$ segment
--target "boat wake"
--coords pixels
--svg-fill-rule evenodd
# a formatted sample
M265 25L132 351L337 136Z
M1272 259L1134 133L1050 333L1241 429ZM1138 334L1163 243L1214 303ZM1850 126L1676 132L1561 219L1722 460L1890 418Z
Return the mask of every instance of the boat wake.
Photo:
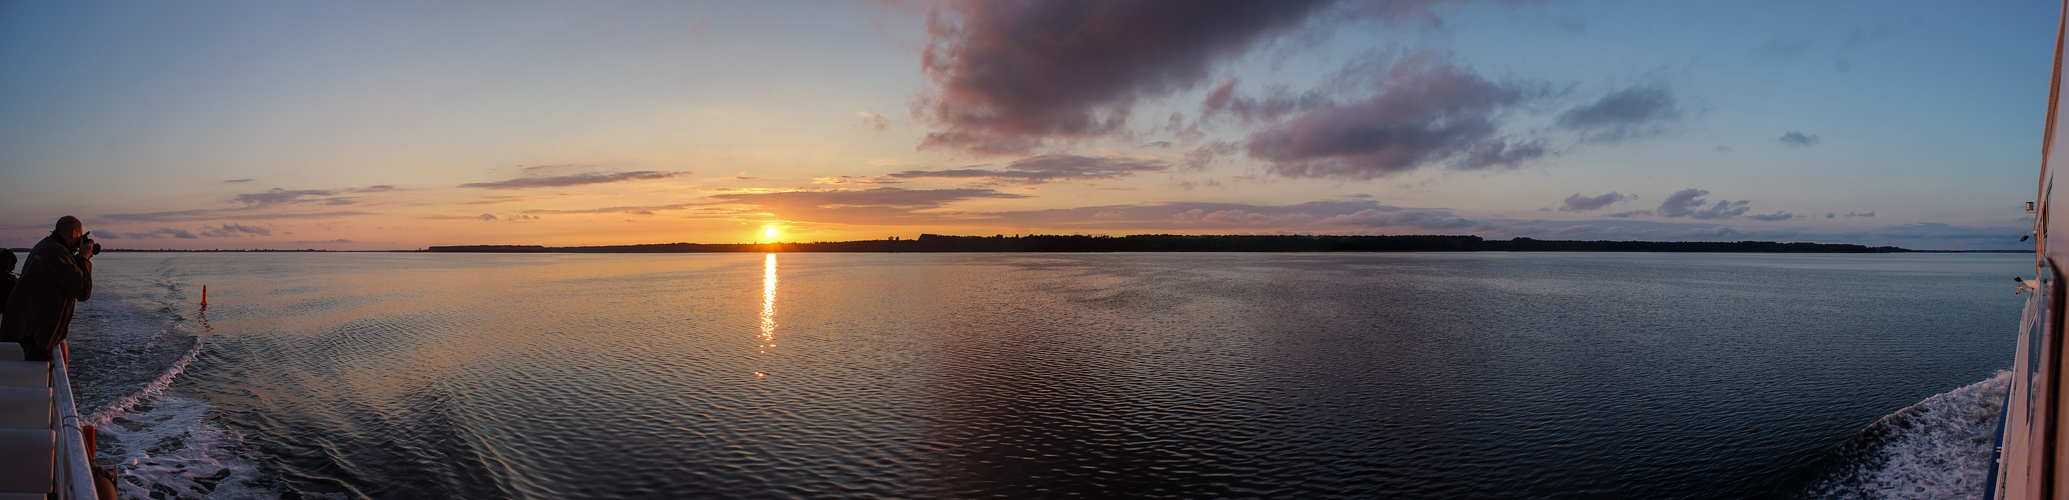
M2011 379L2011 371L2001 371L1987 379L1925 400L1878 420L1819 461L1812 469L1816 475L1797 497L1813 499L1929 499L1983 498L1997 423Z
M173 394L160 393L133 403L125 410L92 417L105 422L99 429L100 439L112 445L102 445L100 451L103 462L112 457L117 463L113 469L119 479L116 484L123 498L270 498L279 496L277 492L263 486L255 462L246 458L241 435L208 421L209 405Z
M117 278L100 292L95 301L81 302L71 341L74 378L82 393L83 423L97 427L97 462L116 473L121 498L278 498L279 493L267 485L255 460L250 459L240 434L211 420L212 405L179 395L175 384L205 348L183 311L191 306L182 286L171 281L125 282ZM202 329L207 329L205 316L199 316Z

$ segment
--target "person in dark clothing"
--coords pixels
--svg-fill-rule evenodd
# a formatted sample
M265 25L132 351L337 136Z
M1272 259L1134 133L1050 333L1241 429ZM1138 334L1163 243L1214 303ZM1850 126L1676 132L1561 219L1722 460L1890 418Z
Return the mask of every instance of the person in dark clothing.
M0 269L0 284L0 308L4 308L6 300L17 282L17 276L14 272L18 257L9 249L0 249ZM1 309L0 314L5 312Z
M94 252L83 236L83 226L77 218L68 215L59 219L53 232L34 246L22 266L21 275L0 314L0 342L10 341L20 343L28 360L49 361L52 348L65 340L76 302L90 299L92 284L90 259Z

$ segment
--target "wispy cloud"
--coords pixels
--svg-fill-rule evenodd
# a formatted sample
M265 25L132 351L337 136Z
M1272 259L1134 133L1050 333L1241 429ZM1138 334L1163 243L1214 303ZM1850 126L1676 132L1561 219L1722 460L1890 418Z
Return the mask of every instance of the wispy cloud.
M1663 134L1668 130L1666 124L1681 118L1682 114L1675 96L1664 84L1652 83L1624 88L1605 95L1597 100L1565 111L1557 117L1556 123L1559 127L1582 132L1584 141L1608 143Z
M1753 53L1764 56L1779 58L1786 58L1798 55L1806 51L1813 43L1809 40L1785 40L1777 38L1771 38L1753 49Z
M911 170L886 175L886 177L902 179L933 178L970 178L989 179L1006 183L1033 184L1062 181L1109 180L1132 176L1141 173L1165 171L1170 166L1159 160L1118 156L1092 157L1084 156L1053 154L1030 157L1015 161L1002 169L967 168L929 171Z
M212 228L206 227L200 232L200 236L215 237L269 236L273 233L265 227L247 226L233 223L225 224Z
M1817 135L1806 134L1802 132L1793 130L1787 132L1780 136L1777 140L1787 145L1799 147L1815 146L1821 142Z
M890 120L883 115L877 113L872 110L866 111L858 111L857 114L860 118L862 123L880 132L887 131L890 125Z
M274 188L264 192L238 194L231 201L244 204L246 208L262 208L280 205L295 204L347 205L356 203L356 198L351 197L337 196L342 194L375 193L393 191L398 189L391 185L376 185L365 187L334 189L313 189L293 190Z
M664 211L681 210L700 204L671 204L669 205L634 206L607 207L588 209L557 210L547 209L534 209L521 211L520 214L593 214L616 213L644 213L650 215L656 211Z
M500 181L463 184L459 187L494 189L518 189L552 187L561 187L620 182L667 179L690 174L686 171L633 171L631 172L584 172L560 175L524 177Z
M237 210L187 210L183 211L161 212L134 214L107 214L99 217L110 222L169 222L231 220L325 219L356 216L375 215L371 212L353 211L271 213L254 213Z
M905 182L884 177L858 176L844 176L819 177L812 180L814 184L842 185L846 184L863 185L898 184Z
M1327 108L1338 104L1323 92L1312 90L1298 94L1284 88L1266 88L1264 95L1255 97L1237 93L1238 78L1230 77L1207 93L1201 104L1202 118L1212 118L1225 115L1231 116L1244 123L1276 121L1290 114Z
M134 239L139 239L162 238L169 237L183 239L192 239L199 238L199 236L187 230L165 227L160 227L151 230L139 232L124 232L120 233L121 238Z
M302 199L306 197L323 197L335 194L333 190L289 190L278 188L274 188L266 192L258 193L239 194L233 200L242 203L249 207L261 207L292 203L313 201ZM318 200L326 203L341 200L340 198L328 198L323 200ZM343 204L351 203L350 198L345 198Z

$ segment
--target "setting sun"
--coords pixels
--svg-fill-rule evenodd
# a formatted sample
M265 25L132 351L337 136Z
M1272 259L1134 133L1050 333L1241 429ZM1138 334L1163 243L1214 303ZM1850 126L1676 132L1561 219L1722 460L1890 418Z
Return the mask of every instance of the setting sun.
M779 237L779 232L777 228L773 226L766 226L763 232L765 239L771 240L775 240Z

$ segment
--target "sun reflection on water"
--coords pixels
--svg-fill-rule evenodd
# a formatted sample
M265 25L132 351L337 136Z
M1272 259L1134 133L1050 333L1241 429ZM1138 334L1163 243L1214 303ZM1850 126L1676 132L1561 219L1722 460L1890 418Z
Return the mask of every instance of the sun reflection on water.
M766 354L768 349L774 347L774 334L776 326L775 317L775 303L778 279L777 274L777 258L774 253L770 253L765 256L762 309L760 316L760 340L759 349L761 354ZM762 376L762 372L756 372L757 377Z

